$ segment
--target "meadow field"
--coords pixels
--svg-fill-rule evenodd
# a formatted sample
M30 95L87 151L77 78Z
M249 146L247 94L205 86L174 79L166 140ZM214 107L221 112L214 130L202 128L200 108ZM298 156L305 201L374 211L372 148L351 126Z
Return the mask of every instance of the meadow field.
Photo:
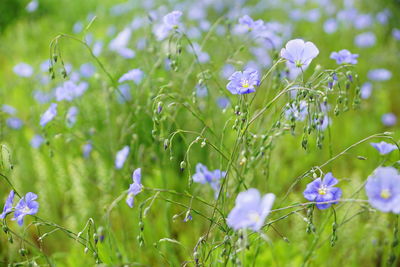
M399 130L400 100L400 2L396 0L200 0L58 0L0 0L0 266L364 266L399 266L400 162Z

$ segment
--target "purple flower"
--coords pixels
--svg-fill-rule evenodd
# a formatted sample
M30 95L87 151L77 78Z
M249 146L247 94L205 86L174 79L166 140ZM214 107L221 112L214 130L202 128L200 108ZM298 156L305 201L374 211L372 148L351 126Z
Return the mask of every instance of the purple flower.
M34 201L37 199L37 195L31 192L30 192L25 195L25 197L21 198L17 205L15 206L14 219L15 221L16 219L18 223L21 227L22 226L24 218L27 215L33 215L37 213L39 208L39 205L37 201Z
M342 194L341 189L333 186L337 184L338 180L334 177L333 177L332 173L327 173L322 180L318 178L308 184L303 194L306 199L310 201L315 201L318 209L325 209L329 208L332 204L336 204L340 198ZM331 202L329 203L317 204L320 202Z
M233 65L229 64L225 64L222 69L221 72L221 76L224 78L228 79L235 71L235 67Z
M3 212L0 215L0 219L4 219L5 218L7 214L11 212L13 207L12 208L13 204L14 196L14 192L15 191L11 190L8 196L4 206L3 208Z
M28 77L32 76L33 72L33 68L28 64L24 63L20 63L16 65L15 65L13 69L14 73L16 73L18 76L27 78Z
M111 41L109 45L109 49L112 51L117 51L123 48L126 48L129 42L131 37L132 31L129 27L126 27Z
M120 83L127 81L133 81L136 83L134 84L139 84L142 80L144 75L143 71L142 71L139 69L133 69L129 71L121 76L121 78L117 81Z
M382 119L381 117L382 123L386 126L394 126L396 124L397 120L397 118L395 114L391 113L389 113L382 115Z
M196 166L196 172L192 177L194 182L204 184L208 183L208 185L209 183L215 192L216 197L219 192L220 186L220 180L225 177L226 173L226 172L217 169L213 171L208 170L208 168L204 165L200 163L199 162Z
M225 97L218 97L217 100L217 105L222 109L228 108L227 107L230 103L229 99Z
M43 144L44 140L44 139L41 135L37 134L35 134L32 138L30 143L33 148L38 148Z
M395 39L400 41L400 29L394 28L392 31L392 35Z
M308 113L308 106L306 101L302 100L301 100L298 105L296 105L293 103L286 108L285 115L287 119L289 119L293 118L298 121L304 121Z
M238 71L234 72L230 77L228 80L230 80L226 87L232 94L246 94L250 93L255 92L255 87L260 85L260 81L258 72L257 71L253 69L248 68L243 71L244 72Z
M386 81L392 78L392 74L389 70L381 68L379 69L374 69L369 71L368 73L368 77L370 80L377 81Z
M121 169L123 166L129 154L130 150L129 146L126 146L117 152L115 162L115 168L117 169Z
M355 37L354 41L357 46L361 48L365 48L373 46L375 44L376 40L375 34L372 32L366 32L360 34Z
M330 58L336 60L336 63L339 64L347 63L348 64L356 64L357 62L358 54L351 54L351 52L345 49L344 49L337 52L332 52L330 56Z
M281 57L287 60L287 64L289 68L305 68L311 63L312 59L316 57L319 53L318 48L311 42L305 42L301 39L295 39L287 42L286 46L282 49L280 53Z
M56 103L52 103L50 106L44 113L41 117L40 121L40 125L43 127L49 122L54 119L57 114L57 105Z
M134 197L142 191L143 186L141 183L141 168L139 168L135 170L132 175L133 182L130 186L128 190L128 194L126 200L127 205L132 208L134 203Z
M331 34L335 32L336 32L337 28L338 28L338 24L335 18L331 18L326 20L323 26L324 30L327 34Z
M89 63L85 63L80 66L80 72L83 77L88 78L92 77L95 74L96 68L93 64Z
M375 208L381 211L386 212L400 213L400 176L396 168L390 167L378 167L370 177L369 175L367 182L365 186L366 193L368 197L370 205Z
M68 109L68 110L66 118L67 119L67 123L68 127L72 127L76 122L77 120L77 116L79 111L77 107L73 106Z
M180 17L182 16L182 12L180 11L176 11L176 10L169 13L163 17L163 21L164 25L168 27L170 29L178 27L180 23Z
M370 143L381 155L385 155L388 154L394 150L397 149L397 146L393 144L387 143L383 141L379 142L381 143Z
M371 95L373 88L371 83L369 82L364 83L361 87L361 98L364 99L368 99Z
M81 96L88 88L88 83L86 82L81 82L78 84L71 80L64 82L62 86L57 87L55 93L57 102L58 101L63 101L61 100L71 101L76 98Z
M3 104L1 110L5 113L9 114L10 115L15 115L16 113L16 109L13 107L9 105Z
M23 124L22 120L19 120L21 119L15 117L11 117L6 120L7 126L11 128L12 129L18 130L22 128Z
M238 22L240 27L239 31L245 31L250 32L255 35L259 33L263 30L264 30L264 24L263 20L260 19L255 21L249 16L247 15L242 16L244 17L239 18Z
M236 199L235 203L235 207L232 209L227 218L227 225L235 230L249 228L254 231L259 231L262 227L266 218L270 212L275 199L275 195L271 193L265 195L261 198L259 191L257 189L251 188L246 191L239 193Z
M87 142L89 143L84 144L82 149L83 151L83 156L84 158L88 158L89 157L91 152L93 148L93 146L91 142Z

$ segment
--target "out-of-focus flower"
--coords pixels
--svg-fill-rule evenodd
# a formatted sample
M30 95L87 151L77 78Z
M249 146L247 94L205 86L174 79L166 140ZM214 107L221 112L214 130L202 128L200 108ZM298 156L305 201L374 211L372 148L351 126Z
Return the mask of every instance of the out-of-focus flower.
M324 30L327 34L331 34L337 31L338 25L337 20L334 18L330 18L325 21L323 26Z
M372 46L375 45L376 41L376 37L374 33L372 32L364 32L366 33L362 33L356 36L355 37L354 41L357 46L361 48L367 48Z
M397 146L393 144L387 143L383 141L379 142L381 143L370 143L371 145L372 146L382 155L388 154L394 150L397 149Z
M265 195L261 198L260 194L258 190L253 188L251 188L246 191L239 193L236 199L235 203L235 207L232 209L227 218L227 225L235 230L244 229L248 228L254 231L259 231L262 227L266 218L269 214L271 210L273 203L275 199L275 195L271 193Z
M361 98L364 99L368 99L371 95L373 88L371 83L369 82L364 83L361 87Z
M2 111L5 113L9 114L10 115L15 115L16 113L16 109L13 107L9 105L3 104L1 110Z
M396 124L397 120L397 118L395 114L391 113L389 113L382 115L382 116L381 120L384 125L387 126L394 126Z
M65 81L62 86L58 86L55 91L56 100L59 101L65 100L66 101L71 101L76 98L81 96L88 88L88 83L86 82L81 82L77 84L71 80L67 81Z
M296 105L293 103L287 106L285 113L286 118L289 119L293 118L298 121L305 121L303 120L307 117L308 111L308 106L306 101L302 100L297 104L299 105Z
M73 106L68 109L68 110L66 118L67 119L67 123L68 127L72 127L76 122L77 120L77 116L79 111L77 107Z
M37 134L35 134L32 138L30 143L33 148L38 148L43 144L44 140L44 139L41 135Z
M259 75L257 71L253 69L248 68L243 71L244 72L238 71L234 72L229 78L230 82L228 83L226 88L233 94L246 94L250 93L255 92L255 87L259 86L260 82Z
M0 215L0 219L4 219L6 215L12 211L13 207L14 195L15 195L13 190L11 190L6 200L4 207L3 206L3 211Z
M117 169L121 169L123 166L129 154L130 149L129 146L126 146L117 152L115 162L115 168Z
M27 5L25 9L27 10L27 12L31 13L37 10L37 9L39 5L39 4L38 0L34 0L30 1Z
M369 79L375 81L386 81L390 79L391 79L392 75L391 71L390 71L386 69L381 68L377 69L374 69L369 71L368 74L367 73Z
M23 124L22 120L18 118L14 117L10 117L12 118L8 118L6 121L7 126L12 129L18 130L22 128Z
M392 31L392 35L395 39L400 41L400 29L394 28Z
M396 168L390 167L378 167L370 177L369 175L367 182L365 186L366 193L368 197L370 205L375 208L383 212L392 212L397 214L400 213L400 176Z
M307 185L307 187L303 193L304 196L307 200L317 202L316 206L319 209L325 209L329 208L332 204L336 204L340 198L342 194L341 188L334 187L339 181L334 177L333 177L332 173L327 173L322 180L320 177L316 179L312 182ZM322 202L330 202L328 203L320 203Z
M213 171L208 170L208 168L204 165L200 163L199 162L196 166L196 172L193 176L193 181L197 183L206 184L206 183L210 184L213 189L215 193L216 198L217 197L219 192L220 186L220 180L224 178L226 174L227 173L218 169L217 169Z
M18 223L21 227L22 226L24 218L27 215L33 215L37 213L39 208L39 203L35 200L37 199L37 195L31 192L30 192L20 199L20 200L15 207L14 218L15 221L16 219Z
M233 65L229 64L225 64L222 69L221 72L221 76L226 79L228 79L235 71L235 67Z
M167 37L171 30L180 28L180 19L182 15L182 11L172 11L163 17L163 23L160 25L156 25L156 26L153 31L157 38L157 39L161 41Z
M142 191L143 187L143 186L141 183L141 168L138 168L133 172L132 177L133 182L130 186L128 190L128 194L126 200L127 205L132 208L134 204L134 197Z
M283 47L280 53L281 57L287 60L287 65L291 68L305 68L311 63L312 59L316 57L319 53L318 48L311 42L305 42L301 39L295 39L289 41L284 48Z
M227 108L230 103L229 99L225 97L218 97L217 100L217 105L222 109L223 109Z
M239 21L239 26L237 30L240 33L245 32L249 32L253 35L256 36L262 32L265 28L264 27L264 21L260 19L255 21L249 16L248 15L244 15L244 16L239 18L238 23Z
M127 81L132 81L136 84L139 84L142 80L144 76L144 72L139 69L133 69L122 75L118 81L120 83Z
M357 58L360 56L357 54L353 54L349 51L345 49L344 49L337 52L332 52L330 56L330 58L336 60L336 63L339 64L347 63L348 64L356 64L357 62Z
M93 146L91 142L87 142L87 143L83 145L82 149L83 155L84 158L88 158L89 157L91 152L92 152Z
M49 108L45 111L41 117L40 121L40 125L43 127L49 122L54 119L57 114L57 105L56 103L52 103Z
M27 78L28 77L32 76L33 72L33 69L29 64L25 63L20 63L16 65L15 65L13 69L14 73L16 73L18 76Z
M83 77L88 78L92 77L94 74L96 70L96 68L93 64L89 63L85 63L80 66L80 72Z

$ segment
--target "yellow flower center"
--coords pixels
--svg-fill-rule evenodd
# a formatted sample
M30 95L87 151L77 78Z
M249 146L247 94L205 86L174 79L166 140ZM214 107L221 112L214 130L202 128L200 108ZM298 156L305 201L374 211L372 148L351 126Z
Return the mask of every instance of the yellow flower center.
M23 213L29 213L30 212L30 208L26 206L26 207L23 208Z
M380 196L385 199L387 199L391 197L391 194L389 190L387 189L383 189L381 192Z
M251 87L250 86L249 81L247 80L243 80L242 83L242 87L247 88Z
M318 193L321 195L323 195L327 194L327 190L328 190L327 186L323 185L318 189Z
M250 219L255 222L259 222L261 219L258 213L256 212L251 212L249 215Z

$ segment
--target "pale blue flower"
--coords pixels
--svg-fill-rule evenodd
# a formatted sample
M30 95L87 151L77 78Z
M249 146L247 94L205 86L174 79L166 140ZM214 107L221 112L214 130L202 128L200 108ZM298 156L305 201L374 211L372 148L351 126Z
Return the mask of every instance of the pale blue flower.
M121 169L123 166L129 154L130 150L129 146L126 146L117 152L115 162L115 168L117 169Z
M316 57L319 53L318 48L311 42L305 42L301 39L294 39L287 42L286 46L282 49L280 53L281 57L287 60L287 64L289 68L305 68L311 63L312 59Z
M368 197L369 202L371 206L383 212L392 212L398 214L400 213L400 176L396 168L390 167L378 167L370 177L369 175L367 182L365 186L366 193Z
M118 81L120 83L122 83L128 81L132 81L136 84L139 84L142 80L144 76L144 72L139 69L133 69L122 75Z
M244 72L238 71L234 72L229 79L231 81L227 84L226 88L233 94L246 94L250 93L255 92L255 87L259 86L260 84L260 80L259 75L257 71L253 69L248 68L243 71Z
M345 49L344 49L337 52L332 52L330 56L330 58L336 60L336 63L339 64L347 63L348 64L356 64L357 62L358 54L353 54L349 51Z
M143 187L143 186L141 183L141 168L138 168L133 172L132 177L133 182L130 186L128 190L128 194L126 200L127 205L132 208L134 204L134 197L142 191Z
M5 218L7 214L11 212L13 208L12 206L13 206L14 195L15 195L13 190L11 190L8 196L4 206L3 209L3 211L0 215L0 219L4 219Z
M372 146L382 155L388 154L394 150L398 149L396 145L384 142L384 141L379 142L381 143L370 143L371 145Z
M227 225L235 230L244 229L248 228L254 231L259 231L262 227L266 218L269 214L271 210L273 203L275 199L275 195L271 193L267 194L262 197L257 189L251 188L246 191L239 193L236 199L235 203L235 207L232 209L227 218Z
M394 126L397 122L397 118L395 114L391 113L389 113L382 115L382 119L381 117L382 123L386 126Z
M56 103L52 103L49 108L45 111L41 117L40 121L40 125L43 127L49 122L54 119L57 114L57 105Z
M27 215L33 215L37 213L39 208L39 205L37 201L34 201L37 199L37 195L31 192L30 192L20 199L20 200L15 207L14 218L15 221L16 219L18 223L21 227L22 226L24 218Z
M16 65L15 65L13 69L14 73L16 73L18 76L26 78L29 77L31 77L33 73L33 69L29 64L25 63L20 63Z
M303 193L305 198L310 201L317 202L316 206L319 209L325 209L329 208L332 204L336 204L340 198L342 194L341 188L334 187L339 181L334 177L333 177L332 173L327 173L322 180L320 177L316 179L307 185L307 187ZM330 202L328 203L320 203L322 202Z

